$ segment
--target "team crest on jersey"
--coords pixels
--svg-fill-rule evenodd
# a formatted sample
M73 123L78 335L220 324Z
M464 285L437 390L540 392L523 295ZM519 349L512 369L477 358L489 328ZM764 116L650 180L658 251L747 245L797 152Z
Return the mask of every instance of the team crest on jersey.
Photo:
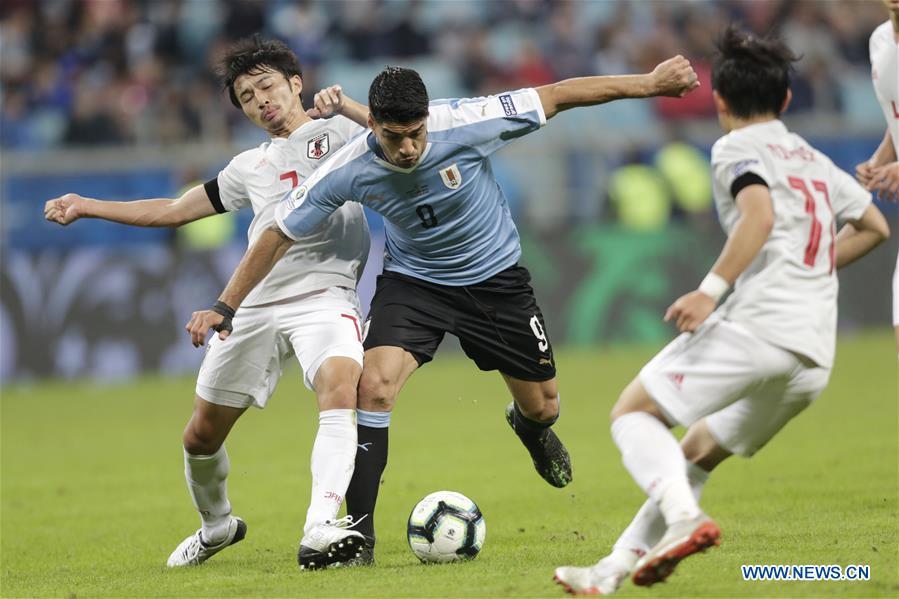
M447 187L454 190L460 187L461 183L461 174L455 162L452 165L439 171L444 184Z
M320 159L326 155L329 151L329 133L324 133L313 138L307 142L307 156L311 159Z

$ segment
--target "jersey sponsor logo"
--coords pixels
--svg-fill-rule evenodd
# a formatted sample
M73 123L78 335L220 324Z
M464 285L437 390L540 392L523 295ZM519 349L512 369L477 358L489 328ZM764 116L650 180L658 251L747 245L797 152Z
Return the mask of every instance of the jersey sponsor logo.
M678 390L679 392L682 388L683 381L684 379L684 375L680 373L674 374L668 374L667 376Z
M411 189L405 192L407 197L414 198L426 195L430 192L428 185L424 184L419 184Z
M749 168L754 165L759 163L759 161L755 159L748 159L746 160L742 160L736 163L733 168L733 175L735 179L751 169Z
M319 160L328 153L330 148L329 143L329 133L323 133L311 139L307 143L307 158Z
M307 190L306 186L300 186L291 192L288 197L287 201L287 205L290 210L293 210L299 207L302 203L305 196Z
M507 94L502 94L499 98L504 110L506 116L512 116L518 114L517 110L512 99L511 95Z
M444 184L447 188L455 190L459 188L462 182L461 178L461 174L456 163L451 164L453 165L439 171Z

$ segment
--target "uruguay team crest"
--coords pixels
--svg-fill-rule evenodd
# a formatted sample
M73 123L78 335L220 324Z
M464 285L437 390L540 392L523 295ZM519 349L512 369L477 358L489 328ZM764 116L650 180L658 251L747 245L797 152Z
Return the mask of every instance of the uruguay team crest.
M461 179L461 174L455 162L452 165L439 171L444 184L450 189L455 189L459 188L462 182Z
M324 133L313 138L307 142L307 156L311 159L320 159L326 155L329 151L329 133Z

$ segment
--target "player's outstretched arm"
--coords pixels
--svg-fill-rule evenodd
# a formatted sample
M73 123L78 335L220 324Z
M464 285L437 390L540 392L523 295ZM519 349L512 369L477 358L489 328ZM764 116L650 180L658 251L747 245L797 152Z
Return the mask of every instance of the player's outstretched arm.
M568 79L536 88L547 118L551 118L559 112L580 106L591 106L620 99L665 96L681 97L699 86L697 75L687 59L679 55L660 63L650 74L614 76L597 76Z
M885 240L889 238L890 232L886 219L875 205L871 203L859 219L849 221L841 229L836 238L836 265L838 269L850 264L865 255Z
M881 143L872 155L868 160L856 166L856 179L867 187L872 181L875 169L897 161L897 153L892 141L892 137L887 129ZM869 188L870 192L874 190Z
M47 201L44 209L45 219L65 226L81 218L97 218L129 225L149 227L176 227L215 214L217 214L202 184L192 188L178 199L149 199L123 202L94 199L72 193Z
M231 321L238 307L246 297L266 276L294 242L282 232L278 225L273 225L262 232L260 236L246 252L218 300L211 309L192 313L191 319L185 327L188 332L195 347L201 347L205 342L206 335L210 328L220 333L220 338L225 340L232 330Z
M683 332L692 332L702 324L714 310L721 298L756 257L770 234L774 224L774 213L769 189L766 185L757 184L744 187L735 198L740 214L716 262L697 290L691 292L679 298L667 309L664 321L674 320L679 330Z
M314 107L306 111L307 115L313 118L327 118L335 114L339 114L353 121L363 127L368 127L369 108L359 103L343 93L340 85L332 85L317 92L314 97Z

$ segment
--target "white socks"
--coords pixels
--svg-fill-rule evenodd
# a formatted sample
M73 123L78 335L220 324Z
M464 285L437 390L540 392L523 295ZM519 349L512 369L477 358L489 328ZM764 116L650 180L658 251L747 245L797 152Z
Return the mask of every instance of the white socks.
M320 412L318 432L314 444L311 458L312 488L310 504L307 513L304 534L308 533L313 526L327 520L335 520L353 473L357 446L357 431L353 409L334 409Z
M687 480L686 461L679 443L663 423L650 414L642 412L632 412L617 418L612 425L612 436L621 451L623 463L636 482L658 506L666 524L697 517L701 512Z
M630 524L620 536L613 547L612 556L616 556L616 561L626 565L629 561L628 569L632 568L638 557L646 553L660 541L666 530L665 521L656 503L651 499L647 499ZM686 468L688 480L693 494L698 503L710 473L688 461Z
M185 476L189 491L202 520L202 537L205 542L214 545L224 539L227 534L230 521L231 507L227 497L227 486L226 481L230 468L230 463L224 445L213 455L191 455L184 450Z

